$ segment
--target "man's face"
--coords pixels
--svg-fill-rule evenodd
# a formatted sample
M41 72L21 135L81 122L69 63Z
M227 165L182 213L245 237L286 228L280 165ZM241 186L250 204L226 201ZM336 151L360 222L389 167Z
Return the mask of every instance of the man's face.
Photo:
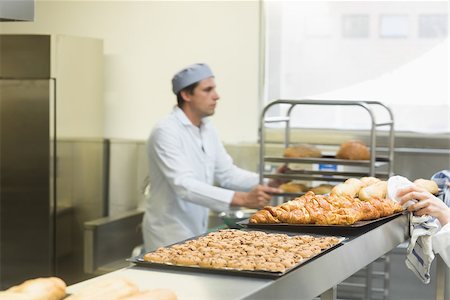
M198 85L194 89L192 94L185 93L184 98L186 102L185 104L189 105L191 109L197 116L201 118L213 115L215 111L217 101L220 97L216 91L215 79L211 77L200 81Z

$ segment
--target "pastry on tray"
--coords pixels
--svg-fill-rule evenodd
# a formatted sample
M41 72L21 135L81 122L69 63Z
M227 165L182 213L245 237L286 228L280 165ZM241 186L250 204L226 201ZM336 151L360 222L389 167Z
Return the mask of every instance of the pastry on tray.
M396 202L386 198L387 190L387 182L371 177L364 177L360 179L351 178L342 183L335 186L331 189L330 195L319 195L311 191L300 197L277 206L268 206L252 215L248 221L253 224L275 224L279 223L298 224L341 225L350 225L360 221L372 220L391 215L402 211L402 207Z
M249 231L229 229L212 232L205 236L167 247L162 247L153 252L145 254L143 258L147 262L214 269L224 269L252 271L284 272L302 262L339 243L339 237L315 237L308 235L298 235L290 236L286 234L270 233L259 231Z

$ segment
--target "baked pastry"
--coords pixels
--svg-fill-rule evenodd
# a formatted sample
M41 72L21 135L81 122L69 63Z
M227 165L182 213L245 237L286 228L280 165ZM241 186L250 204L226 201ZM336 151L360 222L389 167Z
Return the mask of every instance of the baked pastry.
M258 270L273 272L284 272L306 259L319 253L339 243L339 239L335 237L315 237L307 235L299 235L291 236L286 234L276 233L268 233L260 231L249 231L228 229L209 233L208 235L199 237L195 239L186 241L183 243L164 248L160 248L151 253L164 255L168 258L164 263L178 265L178 261L184 261L183 257L197 257L201 260L191 266L213 269ZM153 262L150 258L147 254L144 258L145 261ZM124 298L128 300L132 299Z
M373 184L366 187L361 188L358 194L359 199L363 200L364 201L368 201L372 198L375 198L382 199L386 198L387 192L387 182L385 181L380 181L378 182Z
M369 160L370 158L370 154L369 149L363 142L356 140L351 140L343 143L341 145L337 153L336 154L336 158L342 159L357 160Z
M298 145L292 146L286 148L284 151L284 157L291 158L308 157L312 157L317 158L322 156L321 151L316 147L312 145L308 144L302 144Z
M330 225L349 225L361 220L369 220L390 215L397 212L401 212L402 208L398 203L388 199L373 197L368 199L368 201L363 201L345 194L340 195L332 194L327 196L323 195L316 195L310 191L304 195L295 199L278 206L267 206L250 217L249 222L254 224L263 223L313 224ZM351 186L357 182L351 179L350 184L342 184L346 187ZM377 187L376 191L380 190Z
M66 286L65 282L59 278L55 277L50 277L48 278L39 278L27 280L19 285L11 287L7 290L0 293L0 299L3 300L58 300L62 299L66 294L65 290Z
M420 179L416 179L413 183L418 186L424 189L432 194L436 194L435 195L439 193L439 188L436 182L432 180Z
M306 185L297 182L291 181L292 182L285 183L280 185L279 188L283 190L284 192L289 193L300 193L306 191L307 189Z

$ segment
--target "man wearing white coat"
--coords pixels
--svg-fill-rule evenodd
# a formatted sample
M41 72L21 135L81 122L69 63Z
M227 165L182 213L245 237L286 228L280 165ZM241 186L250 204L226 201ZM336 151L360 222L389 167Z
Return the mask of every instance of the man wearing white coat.
M143 224L143 234L146 251L151 251L159 247L169 245L205 233L207 228L209 210L226 211L232 206L243 206L251 208L260 208L268 204L271 198L271 193L280 193L279 189L259 184L259 175L236 167L221 142L215 129L207 117L213 115L219 99L212 70L206 64L194 64L183 69L174 75L172 82L172 89L177 98L178 104L169 116L159 122L152 131L148 141L149 174L150 182L150 197L146 207ZM216 182L220 186L213 186Z

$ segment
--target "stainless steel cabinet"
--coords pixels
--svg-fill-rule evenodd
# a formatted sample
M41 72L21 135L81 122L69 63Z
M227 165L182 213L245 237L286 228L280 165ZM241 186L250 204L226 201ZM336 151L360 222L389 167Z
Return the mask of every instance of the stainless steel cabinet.
M102 75L103 46L101 41L96 39L48 35L0 35L0 288L5 288L20 281L33 277L53 275L59 275L71 282L83 279L82 232L84 221L103 216L104 190L103 116Z

